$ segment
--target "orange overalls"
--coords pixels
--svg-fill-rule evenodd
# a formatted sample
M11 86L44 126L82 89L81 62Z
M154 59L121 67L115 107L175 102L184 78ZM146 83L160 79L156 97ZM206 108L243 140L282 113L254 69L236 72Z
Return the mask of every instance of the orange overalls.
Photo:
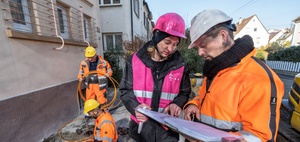
M102 58L102 56L98 55L98 59L96 71L98 72L94 74L90 74L89 67L90 67L90 63L87 59L83 60L80 64L80 67L78 75L78 80L83 79L83 83L85 87L86 85L86 100L89 99L95 99L101 104L103 104L107 102L107 99L104 94L106 91L107 84L108 82L107 77L112 75L113 72L110 65L107 61Z

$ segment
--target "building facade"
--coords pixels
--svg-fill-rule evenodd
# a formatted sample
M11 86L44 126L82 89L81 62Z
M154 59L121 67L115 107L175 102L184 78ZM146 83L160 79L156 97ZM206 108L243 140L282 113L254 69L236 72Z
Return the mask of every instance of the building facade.
M291 46L296 46L300 45L300 15L299 17L294 20L293 19L294 29L291 42Z
M269 34L267 30L266 30L264 26L261 22L256 15L254 15L244 19L240 19L238 23L236 24L237 30L234 34L235 35L235 39L238 38L239 38L245 35L250 35L252 38L254 42L254 46L257 48L259 48L268 44L269 38Z
M137 37L149 37L151 33L151 13L145 1L141 0L71 0L2 0L0 3L1 10L0 15L0 59L0 64L3 68L0 71L1 75L0 84L0 106L2 109L0 112L0 121L1 125L0 132L0 136L3 141L42 141L42 139L57 131L62 125L78 116L80 113L77 101L77 88L78 84L77 77L80 61L84 59L84 49L89 45L96 47L97 52L102 55L105 50L111 48L124 49L121 45L123 40L131 40Z

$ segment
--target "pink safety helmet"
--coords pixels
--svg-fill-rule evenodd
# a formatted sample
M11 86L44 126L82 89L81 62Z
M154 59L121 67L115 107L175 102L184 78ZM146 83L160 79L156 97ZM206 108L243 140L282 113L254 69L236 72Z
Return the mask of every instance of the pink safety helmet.
M175 36L183 38L186 38L185 33L185 23L182 17L179 15L175 13L167 13L159 17L153 30L153 33L155 30L159 30L161 31L169 34Z

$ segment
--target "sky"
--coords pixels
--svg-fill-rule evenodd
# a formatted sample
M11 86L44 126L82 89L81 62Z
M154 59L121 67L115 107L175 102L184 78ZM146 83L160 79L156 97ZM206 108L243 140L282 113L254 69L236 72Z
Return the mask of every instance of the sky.
M272 29L279 29L290 28L292 24L293 20L300 16L300 0L146 0L153 17L153 22L156 22L159 16L164 14L168 12L175 12L182 16L186 23L186 27L190 27L190 23L193 17L203 10L208 9L217 9L221 10L231 17L233 18L233 22L236 23L238 22L240 18L247 18L251 16L256 15L265 27L267 30Z

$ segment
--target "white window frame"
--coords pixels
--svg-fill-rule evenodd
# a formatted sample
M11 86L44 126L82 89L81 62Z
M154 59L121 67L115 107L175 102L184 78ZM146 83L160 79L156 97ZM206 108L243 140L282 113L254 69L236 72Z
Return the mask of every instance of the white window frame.
M139 6L140 8L139 4L139 0L134 0L134 11L138 18L139 16L140 18L139 11Z
M13 22L12 21L14 29L15 30L27 32L31 32L30 33L32 32L31 21L29 14L29 11L28 4L27 0L20 0L19 2L16 0L12 0L12 2L17 3L21 5L22 5L22 9L21 10L23 11L19 11L19 14L23 13L24 18L25 22L24 24L16 22L13 21L15 20L12 20ZM12 12L11 13L12 15Z
M67 12L66 9L61 6L57 5L57 9L58 25L58 29L61 36L65 39L69 39L69 34L68 25L67 14L66 16ZM62 21L60 21L61 18L58 16L60 16L59 11L63 12L62 13L62 17ZM61 22L64 22L62 23L64 28L62 31L61 26Z
M103 34L103 44L104 50L109 50L112 48L110 47L109 46L107 42L107 36L112 36L113 40L112 38L113 42L113 43L112 47L113 45L112 49L115 49L113 50L118 49L120 49L118 48L116 48L116 43L117 45L116 41L117 43L116 38L117 40L116 36L121 36L121 42L120 40L121 44L120 46L121 46L120 50L121 48L123 51L122 44L122 34L120 33L115 33L113 34Z
M118 1L120 2L118 2L115 0L99 0L99 5L120 5L121 4L121 0ZM110 3L106 4L104 4L104 1L110 1Z
M145 11L144 13L144 25L147 30L149 29L149 27L148 16L147 18Z
M90 34L89 36L90 32L89 29L89 25L90 21L89 23L90 19L89 21L88 17L84 16L83 19L83 24L84 28L83 26L84 30L84 37L86 41L90 41Z

